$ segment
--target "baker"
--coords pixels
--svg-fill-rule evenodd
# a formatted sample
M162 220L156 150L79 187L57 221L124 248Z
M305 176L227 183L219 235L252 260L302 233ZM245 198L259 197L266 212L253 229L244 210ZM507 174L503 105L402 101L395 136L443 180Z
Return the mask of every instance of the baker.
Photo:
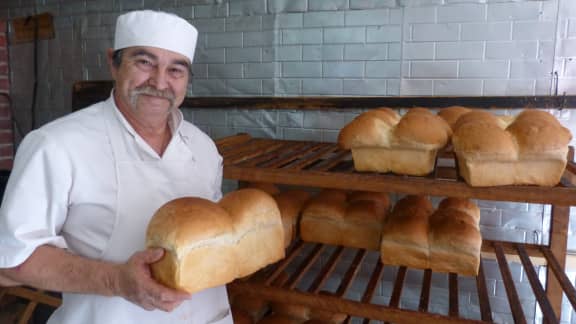
M0 211L0 286L25 285L63 293L63 303L50 318L49 323L155 323L232 323L225 287L212 288L191 295L162 286L151 277L148 265L163 257L163 249L145 249L145 232L149 219L162 204L177 197L194 196L216 201L221 198L222 160L212 140L191 123L185 121L178 108L186 95L197 38L197 30L185 20L173 14L144 10L122 14L117 21L113 48L107 51L107 60L115 85L108 99L56 120L28 134L19 146Z

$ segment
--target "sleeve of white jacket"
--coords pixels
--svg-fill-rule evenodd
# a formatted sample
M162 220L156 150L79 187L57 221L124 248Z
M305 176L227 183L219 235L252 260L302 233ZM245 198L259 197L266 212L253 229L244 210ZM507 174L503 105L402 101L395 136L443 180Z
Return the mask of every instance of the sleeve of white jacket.
M15 157L13 169L10 176L0 210L0 268L14 267L24 262L38 246L47 244L63 248L67 247L64 238L59 234L66 218L68 202L68 193L71 182L70 159L59 146L44 136L41 130L37 130L28 134L21 143Z

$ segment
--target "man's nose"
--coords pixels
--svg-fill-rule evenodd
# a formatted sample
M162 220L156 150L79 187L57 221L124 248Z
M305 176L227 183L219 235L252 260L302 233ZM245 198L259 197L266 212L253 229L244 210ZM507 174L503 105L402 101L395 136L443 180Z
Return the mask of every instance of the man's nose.
M161 69L157 69L152 73L151 73L149 81L150 85L154 87L159 90L163 90L167 88L168 88L168 84L167 75L165 71Z

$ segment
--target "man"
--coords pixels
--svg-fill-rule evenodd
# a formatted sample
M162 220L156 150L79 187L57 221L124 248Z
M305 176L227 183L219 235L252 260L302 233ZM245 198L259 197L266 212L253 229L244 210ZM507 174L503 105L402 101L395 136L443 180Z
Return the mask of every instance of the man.
M30 133L20 145L0 211L0 285L26 285L48 290L63 292L63 304L55 312L48 323L171 323L232 323L225 287L213 288L191 295L162 286L151 277L148 265L162 258L163 249L145 249L145 229L154 211L167 201L181 196L196 196L217 201L221 196L222 159L209 137L183 119L178 107L185 97L197 38L197 30L184 20L172 14L150 11L135 11L120 16L117 21L114 48L108 51L108 59L115 86L109 99L54 121Z

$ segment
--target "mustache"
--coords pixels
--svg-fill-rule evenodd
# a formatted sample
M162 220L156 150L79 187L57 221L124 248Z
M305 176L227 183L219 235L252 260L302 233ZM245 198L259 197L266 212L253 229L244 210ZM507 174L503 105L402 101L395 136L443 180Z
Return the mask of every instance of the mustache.
M169 100L171 106L175 105L174 104L175 96L173 92L169 89L165 90L159 90L149 86L143 86L134 89L131 93L131 100L133 105L136 105L136 102L139 95L147 95L151 96L160 97Z

